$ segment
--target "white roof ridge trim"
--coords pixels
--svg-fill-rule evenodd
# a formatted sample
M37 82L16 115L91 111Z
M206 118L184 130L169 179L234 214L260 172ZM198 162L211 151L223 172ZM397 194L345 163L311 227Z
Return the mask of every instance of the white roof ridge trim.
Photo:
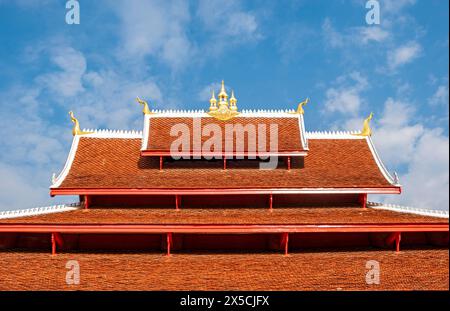
M449 211L439 210L432 210L417 208L406 206L391 204L372 202L368 202L367 206L370 208L386 210L413 214L425 216L437 217L442 218L449 218Z
M307 131L305 132L307 140L308 139L363 139L366 137L358 135L358 134L362 133L359 131Z
M81 207L80 203L72 203L70 204L63 204L43 207L39 207L19 210L4 211L0 212L0 219L6 219L38 215L48 214L62 212L75 210Z
M259 109L251 110L245 109L240 111L239 110L240 114L235 117L284 117L282 118L290 117L294 118L298 116L293 109L269 109L265 110L263 109ZM206 110L174 110L171 109L167 110L152 110L153 114L147 115L151 118L166 117L213 117L208 114Z
M80 137L93 138L142 138L143 134L143 132L142 131L134 130L121 130L101 129L83 129L83 131L90 132L92 133L80 135Z

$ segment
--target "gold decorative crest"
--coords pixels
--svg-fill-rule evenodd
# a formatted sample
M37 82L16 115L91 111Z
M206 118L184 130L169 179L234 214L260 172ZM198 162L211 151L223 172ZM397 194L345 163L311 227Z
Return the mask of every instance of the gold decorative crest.
M224 121L230 120L240 114L237 110L238 110L237 105L237 100L234 95L233 90L229 103L228 100L228 95L225 90L224 81L222 81L221 89L219 95L218 94L219 100L217 107L217 101L215 97L214 91L212 92L212 96L210 100L210 106L208 114L213 117L219 120Z

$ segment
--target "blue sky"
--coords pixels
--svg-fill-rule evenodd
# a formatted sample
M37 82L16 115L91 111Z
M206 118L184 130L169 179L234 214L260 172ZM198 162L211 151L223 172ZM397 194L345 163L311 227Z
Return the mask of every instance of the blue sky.
M141 107L133 100L137 96L147 99L155 109L202 109L208 107L209 90L224 79L228 87L234 88L240 109L268 109L295 108L299 100L310 97L305 116L306 130L359 129L365 116L374 111L374 141L388 169L399 173L405 192L400 196L374 198L396 203L435 209L448 209L449 196L448 129L449 3L445 0L380 0L381 25L367 25L365 1L354 0L242 1L105 1L80 1L80 25L65 24L66 0L0 0L0 175L0 209L26 208L57 203L70 198L49 198L48 189L52 173L61 171L71 144L71 124L66 112L73 110L84 128L142 129Z

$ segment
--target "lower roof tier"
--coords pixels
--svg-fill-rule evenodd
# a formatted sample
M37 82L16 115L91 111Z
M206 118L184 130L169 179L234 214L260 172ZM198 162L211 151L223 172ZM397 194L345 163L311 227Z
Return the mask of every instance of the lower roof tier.
M350 207L310 207L288 208L276 208L272 210L260 208L236 208L230 209L218 208L206 209L198 208L182 209L178 210L165 208L94 208L84 209L80 208L62 212L6 219L0 219L0 224L29 224L86 225L127 224L138 225L142 224L157 225L276 225L341 225L364 224L370 225L387 224L441 224L446 225L448 231L448 218L441 218L373 208Z
M349 137L345 139L309 139L309 155L292 164L292 169L288 170L283 166L276 169L265 170L250 166L241 161L230 161L225 171L220 163L208 161L168 161L160 171L160 159L140 156L141 138L121 138L82 136L75 136L66 166L51 188L51 194L88 194L90 190L98 190L96 194L116 192L143 193L145 189L151 192L174 190L232 190L245 191L251 189L298 191L338 191L343 188L350 192L358 190L369 193L400 193L400 187L385 170L376 153L370 138Z

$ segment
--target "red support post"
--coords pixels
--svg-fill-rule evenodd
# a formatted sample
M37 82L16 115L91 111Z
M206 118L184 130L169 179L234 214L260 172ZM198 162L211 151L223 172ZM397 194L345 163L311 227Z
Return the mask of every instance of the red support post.
M181 203L181 199L180 195L177 195L175 196L176 210L179 210L180 208Z
M362 208L367 208L367 193L363 193L365 194L360 194L360 197L359 197Z
M90 196L86 195L84 197L84 209L89 209L89 197Z
M284 254L287 255L288 255L288 247L289 235L287 232L282 234L281 244L284 249Z
M399 252L400 250L401 233L399 232L393 232L385 240L387 245L392 245L395 241L396 252Z
M273 209L273 194L270 194L269 201L269 208L271 212Z
M163 158L164 157L160 156L160 165L159 169L160 171L163 170Z
M56 254L56 248L55 233L52 233L51 236L52 253L52 256L55 256Z
M227 168L226 158L224 155L223 162L223 170L226 170Z
M290 171L291 169L291 158L289 155L287 158L287 170Z
M167 233L167 256L171 256L171 252L172 240L172 233Z

